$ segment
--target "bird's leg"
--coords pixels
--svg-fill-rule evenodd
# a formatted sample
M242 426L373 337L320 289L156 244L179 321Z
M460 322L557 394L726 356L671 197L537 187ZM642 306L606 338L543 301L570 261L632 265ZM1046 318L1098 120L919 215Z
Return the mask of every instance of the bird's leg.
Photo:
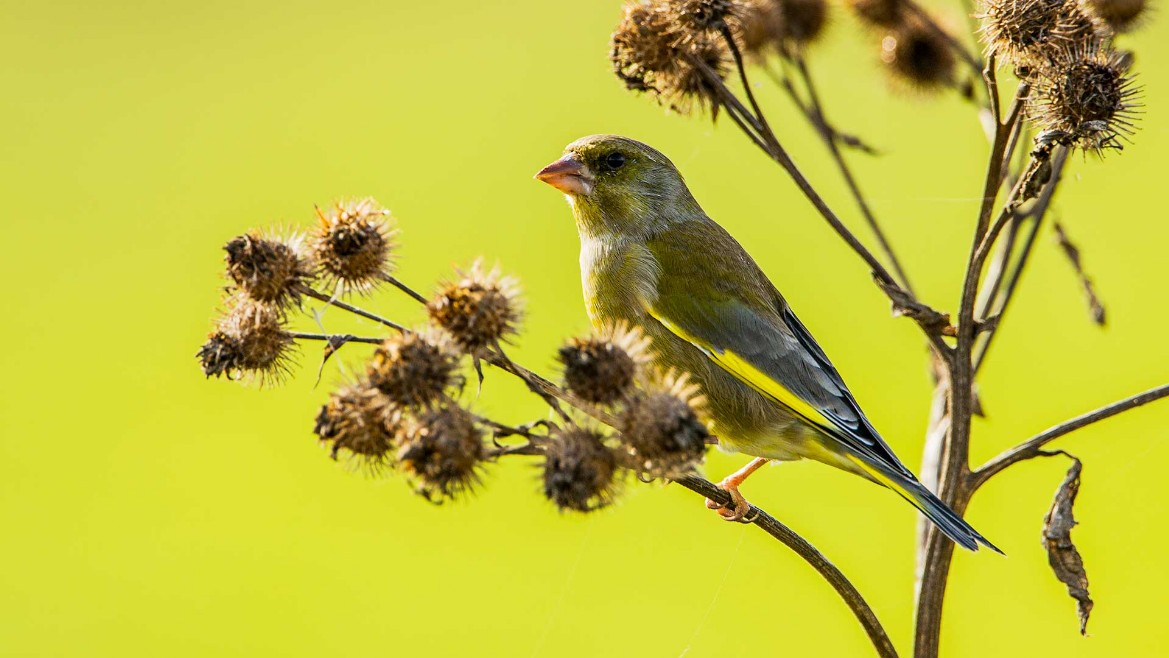
M739 491L739 487L749 476L768 462L767 458L758 457L754 459L741 469L728 476L716 485L727 492L731 497L731 507L725 506L711 499L706 499L706 506L710 509L718 510L719 515L726 521L741 521L750 509L750 505Z

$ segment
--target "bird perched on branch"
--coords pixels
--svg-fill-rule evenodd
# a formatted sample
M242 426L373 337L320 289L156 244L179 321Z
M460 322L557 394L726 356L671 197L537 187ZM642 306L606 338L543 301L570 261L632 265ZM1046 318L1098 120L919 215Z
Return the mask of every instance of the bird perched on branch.
M597 134L569 144L563 156L540 171L535 177L567 194L581 239L581 268L586 308L594 326L623 322L638 327L652 338L657 365L686 372L702 387L713 431L725 447L757 458L718 485L731 495L732 505L725 508L708 499L707 504L729 520L740 520L750 507L738 489L743 480L769 460L813 459L858 475L891 489L913 504L957 544L974 551L981 545L998 550L917 480L881 438L820 346L744 248L724 229L708 217L690 193L676 167L660 152L630 138Z

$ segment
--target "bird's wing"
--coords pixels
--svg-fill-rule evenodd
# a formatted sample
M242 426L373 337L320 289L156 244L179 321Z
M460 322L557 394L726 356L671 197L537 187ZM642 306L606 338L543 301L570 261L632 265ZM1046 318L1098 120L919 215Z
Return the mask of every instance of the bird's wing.
M676 266L690 259L679 253L663 254L673 248L649 245L657 257L667 256L658 279L658 298L646 301L646 312L676 336L692 344L723 369L768 398L785 407L853 451L899 473L910 474L873 427L825 353L752 260L736 242L713 256L708 249L698 272ZM710 286L694 286L693 276L716 282ZM749 280L742 282L744 265Z

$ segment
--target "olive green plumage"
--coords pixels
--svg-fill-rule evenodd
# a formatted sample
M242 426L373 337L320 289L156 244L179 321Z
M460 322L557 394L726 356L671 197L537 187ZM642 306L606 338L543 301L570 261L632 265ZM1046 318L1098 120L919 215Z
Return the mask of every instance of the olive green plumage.
M911 502L959 544L972 549L991 544L929 492L895 456L864 415L836 369L755 262L731 235L706 215L687 188L679 172L665 156L645 144L618 136L596 135L569 144L562 159L542 171L539 177L567 193L580 235L582 284L588 313L595 326L623 321L642 329L652 339L656 363L687 372L702 387L713 431L725 447L755 456L781 460L811 458L856 474L891 488Z

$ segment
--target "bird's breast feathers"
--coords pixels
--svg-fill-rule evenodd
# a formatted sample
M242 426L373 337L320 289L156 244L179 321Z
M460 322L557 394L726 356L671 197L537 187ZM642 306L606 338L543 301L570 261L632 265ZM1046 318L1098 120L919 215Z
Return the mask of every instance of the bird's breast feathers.
M589 316L595 325L622 320L638 323L640 314L656 300L658 279L661 275L660 265L650 252L643 246L621 237L605 235L582 237L580 259L583 291Z

